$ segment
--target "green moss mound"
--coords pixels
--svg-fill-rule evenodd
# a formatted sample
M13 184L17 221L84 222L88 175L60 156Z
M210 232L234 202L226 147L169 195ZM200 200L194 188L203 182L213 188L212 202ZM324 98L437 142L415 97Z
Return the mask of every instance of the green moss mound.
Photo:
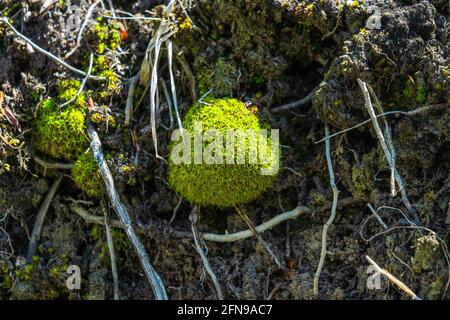
M229 207L250 202L256 198L273 184L276 175L261 175L261 169L271 166L274 162L280 160L275 158L278 154L271 152L272 143L270 138L264 138L258 134L256 141L259 145L259 139L266 139L268 147L268 160L252 164L248 161L249 157L249 149L256 140L245 139L245 164L237 164L237 151L234 156L234 164L229 164L225 157L226 133L227 129L252 129L259 133L261 126L258 117L246 108L245 104L234 99L209 99L202 103L197 103L191 107L183 122L183 128L190 134L192 163L175 164L172 154L176 145L183 142L173 140L170 146L171 155L169 162L168 178L169 182L179 194L192 203L206 206ZM224 164L194 164L194 126L197 121L202 122L202 133L210 129L215 129L223 135L223 154ZM203 139L202 146L203 151L212 143L212 139Z
M75 183L77 187L86 192L87 195L93 197L99 197L102 193L103 189L102 184L100 173L97 165L93 157L92 152L88 152L81 155L74 164L74 166L72 169L72 174Z
M45 99L39 106L37 111L36 130L37 138L36 145L39 150L46 154L58 159L62 159L73 160L87 148L88 140L85 130L85 116L83 108L79 106L77 101L72 105L61 111L56 105L53 99Z

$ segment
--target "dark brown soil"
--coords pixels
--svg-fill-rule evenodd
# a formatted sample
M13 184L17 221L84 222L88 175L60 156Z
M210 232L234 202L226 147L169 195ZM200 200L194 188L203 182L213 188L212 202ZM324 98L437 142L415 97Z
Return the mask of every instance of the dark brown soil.
M448 260L450 181L450 9L447 1L370 1L381 8L380 30L365 27L368 17L363 0L340 6L337 1L241 0L195 0L185 14L178 5L172 14L180 29L172 38L178 59L174 59L181 114L185 114L192 102L210 89L210 94L217 97L231 96L257 105L261 119L281 131L282 167L273 188L255 201L242 207L256 225L300 204L311 208L312 212L262 233L262 237L286 269L280 270L262 245L254 238L228 243L207 242L208 258L227 299L409 299L404 293L383 277L377 290L368 286L371 274L366 254L402 281L419 296L426 299L449 299L450 264ZM0 23L0 93L6 97L0 106L0 299L113 299L113 282L104 226L87 223L70 209L74 203L101 217L106 209L116 219L107 197L92 198L76 187L68 170L45 169L34 160L39 157L50 163L62 161L41 153L36 146L35 111L39 101L55 94L57 83L63 79L79 77L30 47L4 24ZM171 299L216 299L215 289L190 238L189 215L192 205L180 199L167 182L167 164L156 158L151 134L148 129L150 115L147 96L135 111L129 128L124 125L129 79L139 71L148 44L158 25L155 21L125 20L129 38L121 43L121 50L110 53L116 73L122 78L118 92L110 93L105 103L117 126L110 128L103 123L96 125L121 198L128 209L153 264L163 281ZM403 111L378 119L382 128L388 123L396 153L396 165L414 210L407 208L400 194L391 197L389 165L371 122L331 139L331 152L340 201L336 217L328 232L327 255L319 283L320 295L313 296L313 280L319 261L323 225L329 217L332 197L323 141L325 125L334 133L349 128L369 119L358 79L370 84L384 111ZM69 28L70 6L76 6L83 18L92 1L59 1L42 13L39 1L5 1L0 4L0 14L12 17L12 25L43 48L62 58L75 44L77 32ZM114 228L113 237L116 250L121 299L154 299L153 294L133 249L123 231ZM201 208L200 231L223 234L247 229L247 224L231 209ZM52 184L62 173L63 181L49 209L35 257L27 261L25 257L37 213ZM115 9L137 14L150 10L161 17L163 1L142 1L114 1ZM168 113L161 113L157 118L159 153L167 159L170 134ZM94 44L86 37L68 62L85 71L87 54ZM79 265L82 281L81 290L69 290L65 284L69 265ZM298 107L276 113L272 108L303 98L313 91L311 100ZM368 208L368 202L375 208L388 229L384 229ZM161 78L168 80L167 63L161 62ZM99 90L98 83L88 80L87 90ZM189 19L193 20L194 28L180 26ZM194 77L192 82L181 61L189 67ZM410 226L416 213L420 228ZM99 6L93 17L107 13ZM136 100L143 94L143 87L137 87Z

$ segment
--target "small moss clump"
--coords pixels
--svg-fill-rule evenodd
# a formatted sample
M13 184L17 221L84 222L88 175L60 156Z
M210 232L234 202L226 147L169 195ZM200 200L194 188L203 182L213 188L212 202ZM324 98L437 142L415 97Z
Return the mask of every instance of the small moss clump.
M172 155L169 160L169 182L179 194L192 203L207 206L230 207L252 201L271 186L274 181L276 175L261 175L261 169L273 166L277 161L278 152L272 152L272 139L257 135L256 143L260 143L260 139L267 139L267 161L254 163L248 161L249 149L256 140L245 139L245 154L246 160L244 164L236 164L236 158L237 152L234 152L234 164L230 164L226 159L226 130L231 129L254 130L258 133L261 127L258 117L246 108L245 104L234 99L226 98L224 99L209 99L202 103L197 103L191 107L183 122L183 128L189 133L191 140L191 162L187 163L175 164ZM214 163L210 164L203 163L199 164L194 163L194 129L197 122L201 122L203 136L207 130L216 129L223 138L223 154L214 154L214 158L223 156L223 164ZM210 139L202 138L202 149L203 153L213 143L217 136ZM169 148L172 152L176 144L174 140Z
M438 257L439 251L439 243L435 235L431 235L421 236L417 241L415 247L415 254L412 262L412 268L416 273L420 273L424 270L431 270L436 263Z
M91 152L89 152L81 155L78 159L74 164L72 171L72 175L75 183L77 187L86 192L87 195L93 197L99 197L102 193L103 189L101 179L100 172Z
M37 112L36 128L37 136L37 148L44 153L58 159L62 159L73 160L86 149L88 143L88 139L85 132L85 117L84 110L78 105L78 101L73 105L68 107L64 110L60 110L53 99L48 98L42 101L38 107Z

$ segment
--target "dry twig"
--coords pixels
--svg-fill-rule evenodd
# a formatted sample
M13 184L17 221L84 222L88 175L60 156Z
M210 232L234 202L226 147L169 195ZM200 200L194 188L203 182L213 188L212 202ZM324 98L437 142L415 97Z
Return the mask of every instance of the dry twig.
M270 248L267 242L263 239L261 235L256 229L253 223L246 213L242 211L236 206L235 208L238 213L244 221L249 227L249 228L258 241L266 250L268 252L272 259L278 267L280 269L284 270L286 269L281 263L278 258Z
M270 108L270 111L273 112L277 112L286 110L294 108L307 104L312 98L318 88L319 87L317 87L313 89L308 95L301 99L284 105L277 106Z
M70 170L73 168L73 164L69 163L50 163L45 161L37 156L33 156L34 161L43 167L45 169L53 169Z
M127 210L120 200L120 198L115 188L112 176L103 154L100 140L97 133L89 122L87 131L91 141L90 146L96 162L100 170L110 202L119 217L124 229L136 252L140 260L141 264L154 292L156 299L161 300L167 300L168 298L165 288L161 279L154 269L150 262L144 247L136 234L129 214Z
M423 300L415 294L408 286L394 276L386 270L382 268L376 263L370 257L366 255L366 260L374 267L377 272L378 273L383 275L387 277L388 279L405 293L410 296L413 300Z

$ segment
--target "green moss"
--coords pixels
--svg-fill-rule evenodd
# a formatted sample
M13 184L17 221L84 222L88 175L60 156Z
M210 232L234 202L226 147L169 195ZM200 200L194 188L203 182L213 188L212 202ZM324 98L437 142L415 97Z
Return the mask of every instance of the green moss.
M424 270L431 270L436 263L437 255L439 252L439 243L434 235L430 234L425 236L420 237L416 242L415 249L415 254L412 260L412 268L416 273L420 273Z
M101 55L105 54L106 49L115 50L119 47L121 42L121 38L118 25L114 21L109 22L100 17L97 20L97 22L94 27L95 36L96 36L98 43L96 48L96 52Z
M11 288L13 281L13 279L10 274L10 271L6 262L2 260L0 260L0 289L9 290Z
M237 82L238 73L237 73L235 65L230 61L220 58L212 65L204 59L198 58L195 63L196 64L195 68L203 70L197 74L199 93L201 95L205 94L210 89L212 89L212 94L219 97L231 95L234 87ZM265 80L263 76L260 75L256 80Z
M66 79L59 81L57 90L58 94L59 101L63 103L69 101L75 97L79 89L81 84L79 80L75 79ZM83 110L86 105L86 97L83 91L77 97L75 101L68 106L73 107Z
M93 97L100 99L104 99L108 98L111 94L116 94L120 93L121 88L120 83L121 83L114 71L110 66L110 62L103 54L94 58L93 68L92 69L92 73L102 77L105 77L106 79L105 85L103 85L103 89L93 93Z
M354 199L359 199L363 200L368 198L370 194L375 188L373 178L368 168L366 167L355 165L352 169L352 185L354 188L352 195L356 198Z
M248 160L248 154L250 143L246 138L245 150L246 154L245 164L197 164L192 163L175 165L170 156L168 174L170 183L178 193L192 203L209 206L228 207L252 201L271 186L276 176L261 175L260 169L269 166L278 160L269 150L268 155L270 160L265 164L260 163L250 164ZM187 130L191 136L191 159L194 160L194 122L201 121L203 134L207 129L215 129L222 133L225 146L226 140L226 129L251 129L259 131L261 127L259 120L253 113L248 110L243 103L236 100L228 99L206 99L207 104L196 104L191 107L183 122L183 128ZM215 138L210 139L203 139L202 147L203 151ZM173 150L176 142L172 142L169 149ZM223 147L223 159L225 159L225 148ZM268 138L268 146L272 144ZM258 134L258 140L262 138ZM234 161L236 163L236 151Z
M74 164L72 171L72 175L75 183L77 187L86 192L87 195L94 197L99 197L102 193L103 190L101 178L99 170L91 152L89 152L81 155Z
M88 143L88 139L85 132L85 117L84 110L74 107L69 107L64 111L59 109L56 105L53 99L49 98L41 102L37 110L36 129L37 137L37 141L36 145L39 150L46 154L59 159L66 159L70 160L74 159L86 149Z
M443 277L438 277L432 282L429 290L426 295L427 297L427 299L441 299L443 290L445 290L445 285L446 283Z
M311 192L310 197L312 206L316 207L320 207L325 205L326 201L327 200L325 195L319 192Z
M415 99L417 103L422 104L424 104L427 100L427 94L426 89L424 85L418 85L416 89L416 95Z

